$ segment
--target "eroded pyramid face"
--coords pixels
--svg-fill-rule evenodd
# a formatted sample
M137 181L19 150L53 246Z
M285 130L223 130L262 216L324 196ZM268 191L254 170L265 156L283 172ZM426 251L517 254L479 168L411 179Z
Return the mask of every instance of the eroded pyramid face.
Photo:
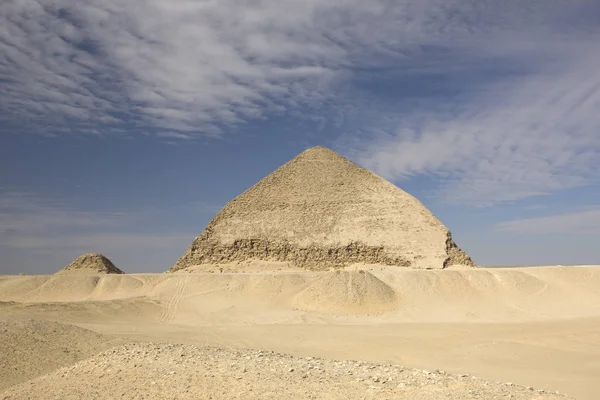
M324 147L314 147L300 154L230 202L215 217L172 269L172 271L192 266L251 261L274 261L287 263L292 266L318 270L357 264L373 264L420 268L442 268L451 264L473 265L471 259L455 245L447 228L415 198L382 178Z

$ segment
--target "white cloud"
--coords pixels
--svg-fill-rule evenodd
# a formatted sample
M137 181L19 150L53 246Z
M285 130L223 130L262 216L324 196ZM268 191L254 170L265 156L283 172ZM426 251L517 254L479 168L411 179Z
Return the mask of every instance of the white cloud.
M266 111L275 111L309 102L318 102L327 96L329 84L336 75L335 67L344 56L345 50L320 37L321 29L312 30L316 16L332 8L316 2L260 2L242 3L227 1L136 1L8 0L0 8L0 74L7 79L2 84L3 94L0 109L8 121L50 130L71 126L74 132L102 127L109 131L112 124L122 123L135 128L188 132L213 134L221 126L241 123L249 119L262 117Z
M504 222L496 225L497 230L510 233L525 234L573 234L596 235L600 234L600 208L593 208L591 209L551 216L537 218L533 218Z
M0 9L0 124L13 131L51 134L96 133L150 133L168 140L189 140L201 135L216 137L229 127L279 114L310 120L321 133L333 129L361 135L355 159L390 178L429 174L445 180L438 196L449 201L476 203L510 201L588 184L599 179L592 162L598 157L600 76L599 70L597 5L593 2L506 0L404 0L258 1L207 0L3 0ZM385 80L399 78L405 84L384 97L370 96L356 85L366 69ZM430 98L415 98L408 88L416 79L424 86L431 76L446 77L430 88ZM435 102L437 95L455 84L459 93L442 104Z
M578 43L554 43L552 49L534 50L541 61L530 65L534 69L523 75L500 79L490 73L490 82L479 85L476 91L449 100L449 104L437 105L427 104L427 108L415 107L381 124L378 130L356 154L356 158L364 165L391 179L401 179L423 174L434 176L442 181L438 196L441 200L464 204L484 204L516 200L596 183L600 178L597 161L600 157L600 84L600 53L591 51L597 45L584 35Z
M406 68L453 69L444 57L425 63L418 57L426 46L456 46L467 49L475 35L503 30L509 33L514 26L530 25L544 15L554 16L552 5L536 6L536 2L510 1L501 3L470 0L419 0L387 1L333 0L329 1L261 0L251 2L168 0L4 0L0 8L0 73L4 80L0 84L3 94L0 100L0 118L14 126L40 132L119 132L124 124L129 130L177 132L181 135L221 133L223 126L234 125L279 112L292 113L304 107L318 114L325 104L343 102L337 89L359 68L401 64ZM541 35L549 29L547 20L544 24L533 24ZM572 8L571 2L559 2L554 5Z

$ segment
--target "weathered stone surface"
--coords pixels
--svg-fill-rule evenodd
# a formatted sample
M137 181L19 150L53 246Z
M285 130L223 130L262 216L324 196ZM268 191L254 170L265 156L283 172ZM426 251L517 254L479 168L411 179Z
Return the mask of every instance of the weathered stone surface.
M123 274L123 272L118 268L106 257L100 254L92 253L87 253L80 256L64 268L57 272L57 274L89 273L106 274Z
M276 242L263 239L239 239L228 245L222 245L218 242L206 240L200 237L194 241L189 250L177 264L215 264L230 263L249 259L271 261L281 261L288 262L293 266L317 270L339 267L343 267L350 263L361 263L403 266L410 266L410 262L400 256L394 256L387 254L383 246L367 246L358 242L351 242L344 246L334 247L324 247L312 244L306 247L300 247L289 242Z
M215 217L170 271L175 271L193 266L248 261L274 261L285 262L292 266L318 270L357 264L377 264L391 266L422 268L442 268L456 264L475 266L469 256L456 246L447 228L417 199L375 174L360 167L334 152L322 147L314 147L303 152L227 204Z

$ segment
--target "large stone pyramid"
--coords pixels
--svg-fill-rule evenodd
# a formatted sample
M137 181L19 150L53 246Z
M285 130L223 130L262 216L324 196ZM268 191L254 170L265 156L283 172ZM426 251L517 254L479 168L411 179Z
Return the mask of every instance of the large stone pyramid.
M100 254L94 253L87 253L80 256L55 274L123 274L123 272L118 268L106 257Z
M475 266L470 257L455 245L448 229L418 200L384 179L326 148L318 146L304 151L231 201L218 213L172 268L171 272L191 267L242 262L260 262L271 261L284 262L291 266L317 270L361 264L440 269L454 264Z

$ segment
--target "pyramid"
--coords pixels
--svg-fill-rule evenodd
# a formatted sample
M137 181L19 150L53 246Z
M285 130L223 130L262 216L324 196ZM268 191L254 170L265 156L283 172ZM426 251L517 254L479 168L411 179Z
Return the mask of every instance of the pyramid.
M80 256L61 270L56 273L59 274L123 274L123 272L118 268L106 257L100 254L92 253L87 253Z
M286 263L290 266L318 270L361 264L440 269L452 265L475 265L468 255L456 246L448 229L418 200L384 179L326 148L319 146L308 149L276 170L230 202L217 214L170 271L227 263L273 261Z

